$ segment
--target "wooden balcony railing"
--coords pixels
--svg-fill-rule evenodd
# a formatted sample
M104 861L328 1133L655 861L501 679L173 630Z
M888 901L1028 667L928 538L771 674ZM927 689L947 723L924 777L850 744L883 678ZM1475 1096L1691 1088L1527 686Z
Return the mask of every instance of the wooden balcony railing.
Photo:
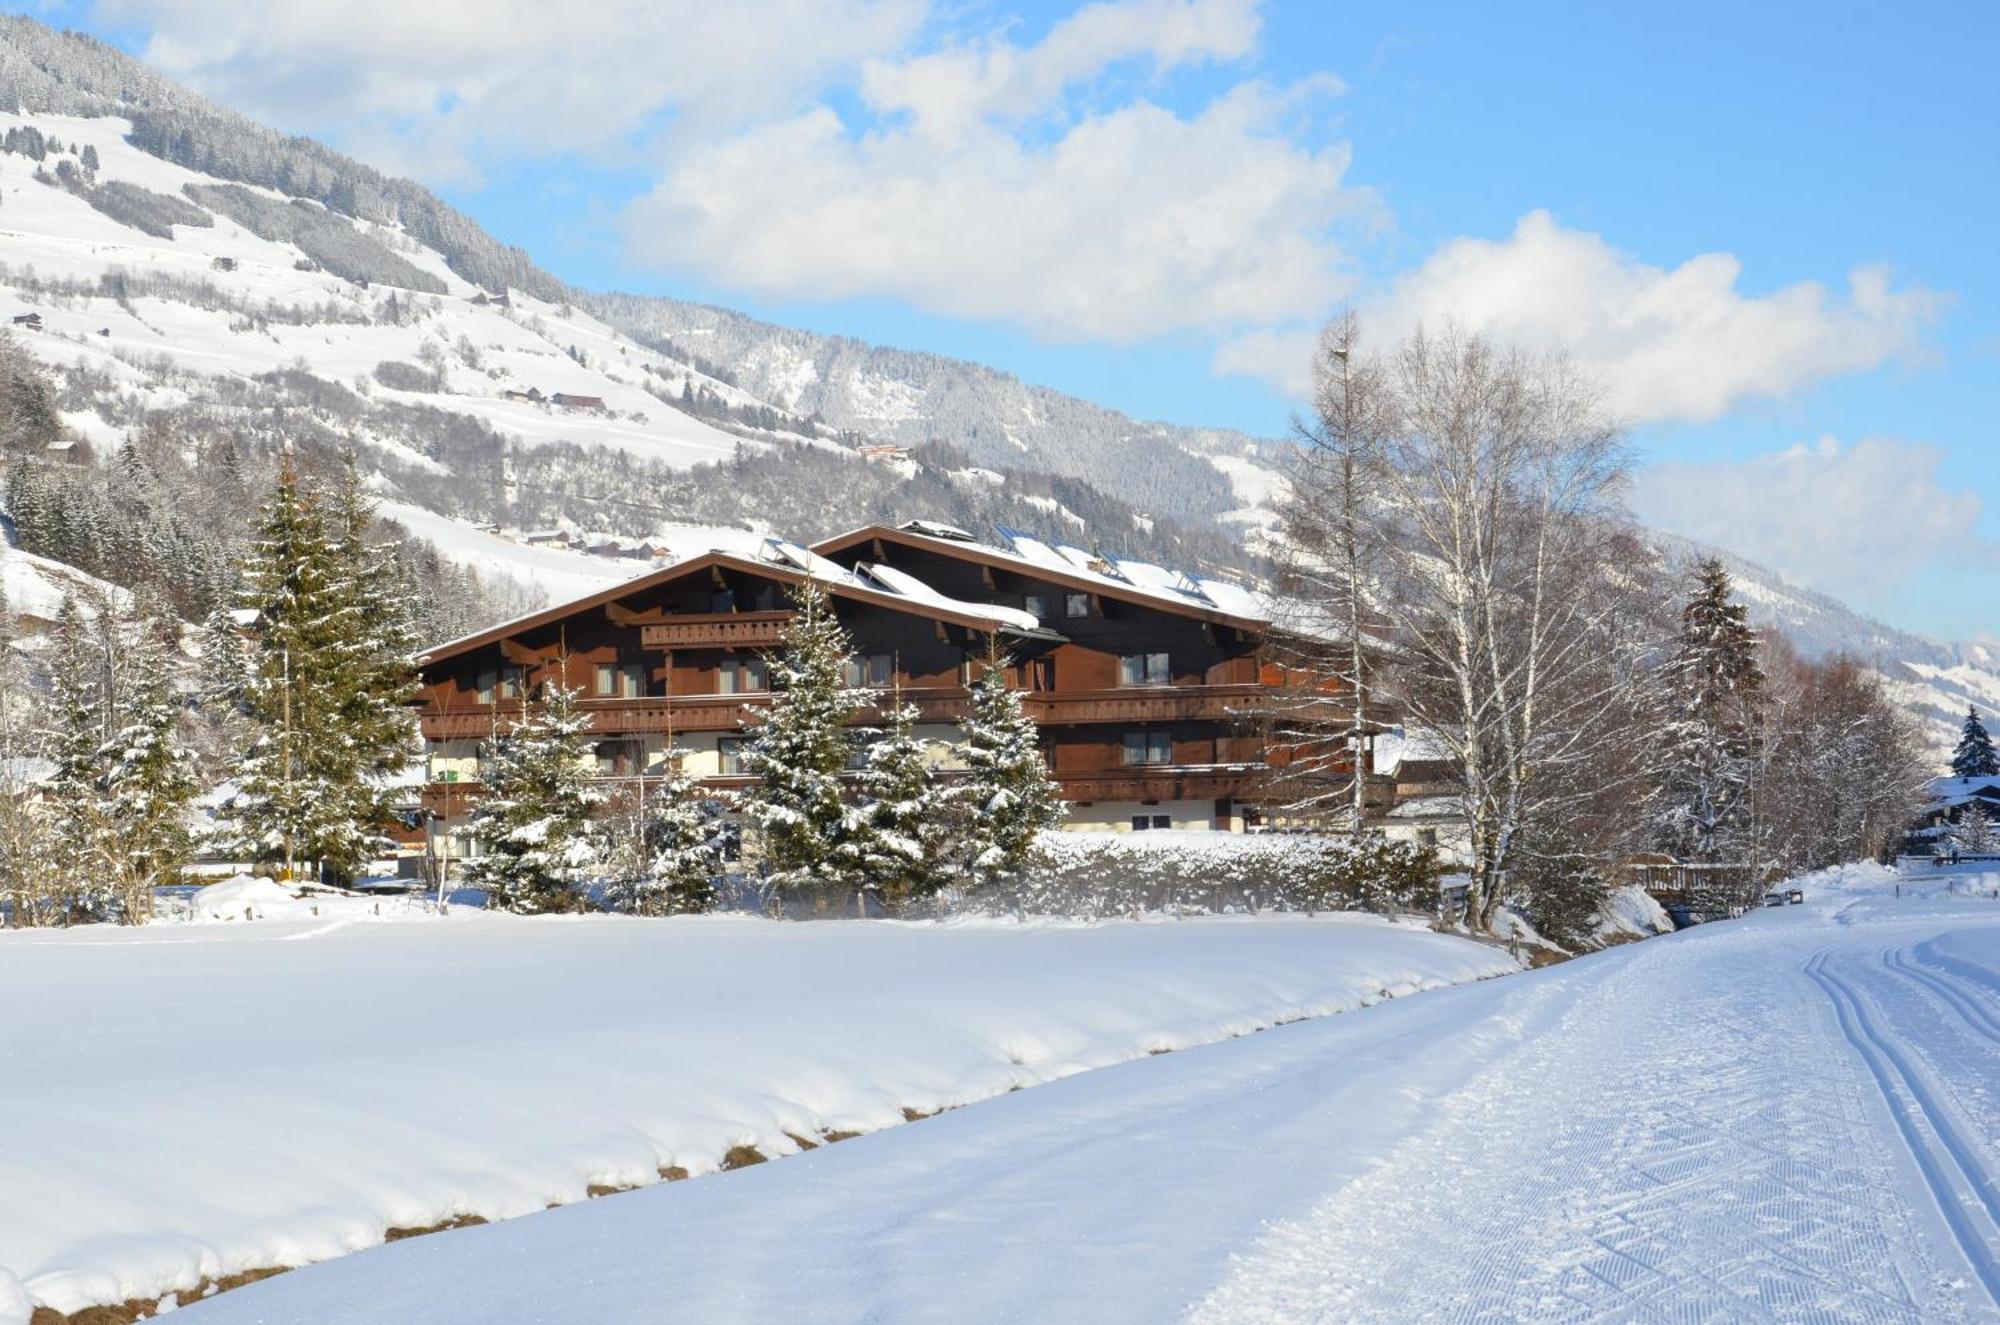
M668 621L641 626L641 639L644 647L661 649L735 647L771 647L781 644L792 613L784 611L737 613L678 614Z
M1260 717L1271 692L1254 683L1150 688L1135 687L1073 692L1032 691L1023 693L1024 708L1037 723L1046 726L1252 720ZM751 693L619 699L584 698L580 706L591 715L593 729L601 733L728 732L744 726L746 710L767 704L769 695ZM474 707L458 713L426 713L422 718L423 735L431 740L480 739L494 731L495 712L490 708ZM964 690L954 687L908 687L900 693L926 723L950 723L966 717L970 702ZM1335 725L1347 721L1347 711L1332 700L1309 719ZM856 720L870 725L886 720L885 704L861 711ZM497 706L502 730L522 711L518 701ZM1307 721L1306 714L1291 712L1287 721Z
M1266 779L1265 769L1254 765L1177 765L1173 766L1136 766L1119 769L1071 773L1057 772L1052 775L1065 799L1073 802L1092 801L1207 799L1244 796L1255 791Z

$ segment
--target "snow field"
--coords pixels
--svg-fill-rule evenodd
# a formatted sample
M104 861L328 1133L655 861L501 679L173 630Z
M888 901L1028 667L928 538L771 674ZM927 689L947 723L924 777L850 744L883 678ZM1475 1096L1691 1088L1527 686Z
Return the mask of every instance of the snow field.
M738 917L523 919L456 910L442 921L377 919L371 906L324 904L320 917L0 934L0 1263L37 1301L63 1310L162 1294L240 1270L324 1260L380 1242L387 1227L425 1227L466 1213L501 1219L583 1199L588 1188L652 1184L667 1166L712 1172L735 1145L779 1156L826 1132L860 1132L1099 1067L1517 968L1495 948L1367 917L1227 918L1096 925L776 923Z
M1868 865L1802 879L1809 901L1492 982L1105 1069L712 1183L682 1184L393 1246L273 1279L193 1308L202 1325L459 1325L505 1318L526 1325L883 1321L1290 1325L1318 1322L1816 1322L2000 1321L1992 1268L2000 1155L2000 902L1943 893L1893 896L1895 876Z

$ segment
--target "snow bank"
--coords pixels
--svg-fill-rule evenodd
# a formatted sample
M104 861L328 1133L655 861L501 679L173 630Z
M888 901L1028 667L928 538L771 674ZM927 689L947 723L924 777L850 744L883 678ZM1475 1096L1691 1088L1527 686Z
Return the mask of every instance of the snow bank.
M242 1269L318 1261L379 1242L389 1226L428 1226L461 1214L509 1217L584 1198L587 1187L651 1184L667 1166L710 1172L739 1144L778 1156L827 1131L863 1131L1102 1066L1516 969L1505 953L1467 941L1357 915L1075 924L824 922L794 925L739 917L522 919L467 911L427 922L357 923L337 908L316 919L0 933L0 1138L0 1264L58 1310L161 1294ZM257 907L262 885L234 879L216 886Z
M300 904L293 891L270 879L243 874L199 889L189 899L189 909L194 917L205 920L228 921L266 918L272 914L289 914Z
M1600 942L1633 937L1643 937L1671 932L1674 928L1672 921L1658 901L1641 886L1628 885L1613 889L1607 899L1595 935Z

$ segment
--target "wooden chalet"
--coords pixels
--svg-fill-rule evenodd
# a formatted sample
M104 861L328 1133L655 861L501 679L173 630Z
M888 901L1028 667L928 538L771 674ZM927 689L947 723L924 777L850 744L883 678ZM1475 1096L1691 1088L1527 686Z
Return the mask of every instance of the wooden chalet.
M853 684L899 691L921 713L920 735L937 741L945 769L972 681L996 641L1040 731L1052 772L1071 808L1070 828L1243 830L1261 822L1258 798L1268 773L1259 715L1276 681L1262 654L1270 624L1246 590L1013 536L1006 547L982 543L946 526L866 527L807 548L771 539L685 558L613 587L434 648L421 656L421 723L430 758L424 801L453 856L466 855L465 816L476 797L482 744L506 727L543 683L559 679L579 689L599 739L595 755L599 776L634 788L663 773L668 749L686 750L684 768L717 788L749 785L740 760L751 713L769 698L764 654L778 645L790 616L789 590L811 574L854 641ZM1328 724L1346 723L1345 709L1329 700Z

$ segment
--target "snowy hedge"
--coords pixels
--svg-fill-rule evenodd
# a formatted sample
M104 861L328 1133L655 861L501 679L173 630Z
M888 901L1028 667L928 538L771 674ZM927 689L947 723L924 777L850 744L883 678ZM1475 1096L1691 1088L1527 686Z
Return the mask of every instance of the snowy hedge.
M1371 835L1360 839L1308 834L1245 835L1209 832L1156 832L1117 834L1043 833L1036 843L1022 872L1013 879L970 891L954 900L955 909L1095 917L1165 911L1183 912L1367 910L1385 912L1435 910L1439 868L1433 851Z

